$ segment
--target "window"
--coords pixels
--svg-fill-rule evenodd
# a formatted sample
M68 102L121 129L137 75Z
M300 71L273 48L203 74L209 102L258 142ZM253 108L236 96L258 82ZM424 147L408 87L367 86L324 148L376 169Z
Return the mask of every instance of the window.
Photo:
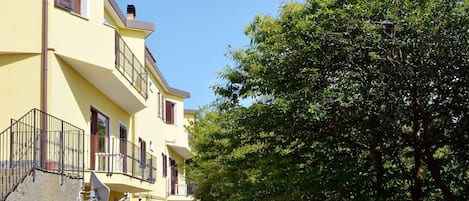
M149 147L151 152L155 151L154 150L154 145L153 141L150 140L149 143Z
M166 154L162 153L162 161L163 169L162 167L163 173L163 177L167 177L167 158Z
M170 101L166 101L166 123L169 124L175 124L175 103L174 103Z
M164 106L164 95L163 97L162 93L158 92L158 117L162 118L163 120Z
M170 193L173 195L178 194L178 171L176 161L171 158L169 158L170 164L170 168L171 176L170 180L171 184L171 188Z
M140 163L141 167L144 167L146 163L146 142L140 138L139 138L140 154Z
M120 152L122 159L122 170L124 173L127 172L127 128L125 125L121 124L120 125L119 131L120 143Z
M74 12L74 13L81 14L81 0L55 0L55 5L58 7Z
M102 113L95 109L91 107L91 139L90 143L91 153L90 157L91 161L90 160L91 169L98 168L98 170L104 170L106 166L105 162L106 160L98 153L107 153L109 144L108 142L109 134L109 118Z

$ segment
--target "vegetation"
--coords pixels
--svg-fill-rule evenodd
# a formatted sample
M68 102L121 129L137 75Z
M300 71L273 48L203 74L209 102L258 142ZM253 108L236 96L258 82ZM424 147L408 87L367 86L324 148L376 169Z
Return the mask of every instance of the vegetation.
M388 1L374 0L307 0L304 4L290 3L280 8L279 17L257 16L244 32L252 39L249 48L229 50L236 65L225 70L219 74L226 82L213 88L219 98L216 103L203 109L192 126L194 158L191 163L190 177L198 186L195 196L203 201L234 200L469 200L469 59L468 55L469 31L469 1L411 0ZM239 103L247 99L253 102L248 107Z

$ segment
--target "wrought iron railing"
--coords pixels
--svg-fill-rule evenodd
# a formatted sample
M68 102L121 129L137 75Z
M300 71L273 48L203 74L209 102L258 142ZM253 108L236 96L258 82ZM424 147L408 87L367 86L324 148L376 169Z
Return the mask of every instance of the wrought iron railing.
M95 153L95 167L90 167L99 172L105 172L109 175L116 173L123 174L134 178L152 183L154 183L156 179L156 157L151 154L140 147L126 140L122 140L114 137L102 137L106 142L107 152L99 152Z
M194 191L195 191L196 187L195 185L187 184L178 184L174 186L175 189L169 193L175 195L186 196L193 195Z
M147 100L148 93L147 95L148 74L145 68L139 61L120 35L116 30L115 37L115 62L117 70L121 73L138 92L140 94Z
M33 109L18 120L11 120L9 127L0 133L0 200L4 200L26 176L32 173L34 181L35 175L34 169L39 169L60 174L63 182L63 177L66 176L82 179L84 175L84 131L60 119L36 109Z

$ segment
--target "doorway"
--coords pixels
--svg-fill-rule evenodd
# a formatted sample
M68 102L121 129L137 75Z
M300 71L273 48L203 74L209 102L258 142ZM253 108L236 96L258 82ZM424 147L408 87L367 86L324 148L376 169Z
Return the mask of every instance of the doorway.
M93 108L91 108L91 141L90 169L93 170L97 169L98 171L101 170L101 171L106 169L106 154L99 154L102 153L107 153L107 148L109 140L109 118L97 110Z

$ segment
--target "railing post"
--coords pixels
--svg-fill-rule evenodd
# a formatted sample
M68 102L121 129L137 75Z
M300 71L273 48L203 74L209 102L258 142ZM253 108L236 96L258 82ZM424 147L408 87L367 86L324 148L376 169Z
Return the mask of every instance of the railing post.
M114 150L115 149L114 146L115 146L114 142L115 140L111 138L109 138L113 140L112 141L110 140L111 145L110 162L110 175L112 176L114 165L114 159L115 155Z
M136 175L135 174L135 146L136 145L132 144L132 176Z
M61 121L60 142L60 156L61 164L60 162L61 170L61 186L64 182L64 157L65 153L64 148L64 123L65 122Z
M150 163L148 167L149 167L149 180L152 181L153 179L153 156L150 155Z
M10 121L10 163L9 161L10 165L9 164L10 168L13 168L14 149L14 139L13 124L14 120L12 118Z
M131 66L132 66L131 78L132 82L131 82L134 87L135 87L135 79L134 75L135 67L134 63L136 62L134 62L135 58L136 57L132 56L132 62Z
M40 144L40 152L41 156L40 159L41 163L40 167L44 169L47 169L48 151L48 147L47 140L48 142L47 136L48 138L48 123L47 114L43 112L41 112L41 121L42 125L41 125Z
M116 66L120 66L120 61L119 57L120 59L119 48L119 39L117 31L115 31L115 64Z
M33 113L33 132L33 153L32 151L33 157L33 168L34 170L37 166L37 159L36 155L37 143L37 122L36 115L36 111L34 108ZM36 172L37 171L33 170L33 182L35 182Z
M84 130L81 131L82 135L82 148L83 154L81 154L82 158L82 178L84 178L85 161L85 155L84 157L85 149L85 135Z
M81 133L82 132L78 131L77 136L77 164L76 163L77 167L77 174L79 178L80 176L80 155L83 155L83 157L85 152L84 149L80 151L80 141ZM79 154L82 153L84 154ZM84 169L84 166L83 167Z

